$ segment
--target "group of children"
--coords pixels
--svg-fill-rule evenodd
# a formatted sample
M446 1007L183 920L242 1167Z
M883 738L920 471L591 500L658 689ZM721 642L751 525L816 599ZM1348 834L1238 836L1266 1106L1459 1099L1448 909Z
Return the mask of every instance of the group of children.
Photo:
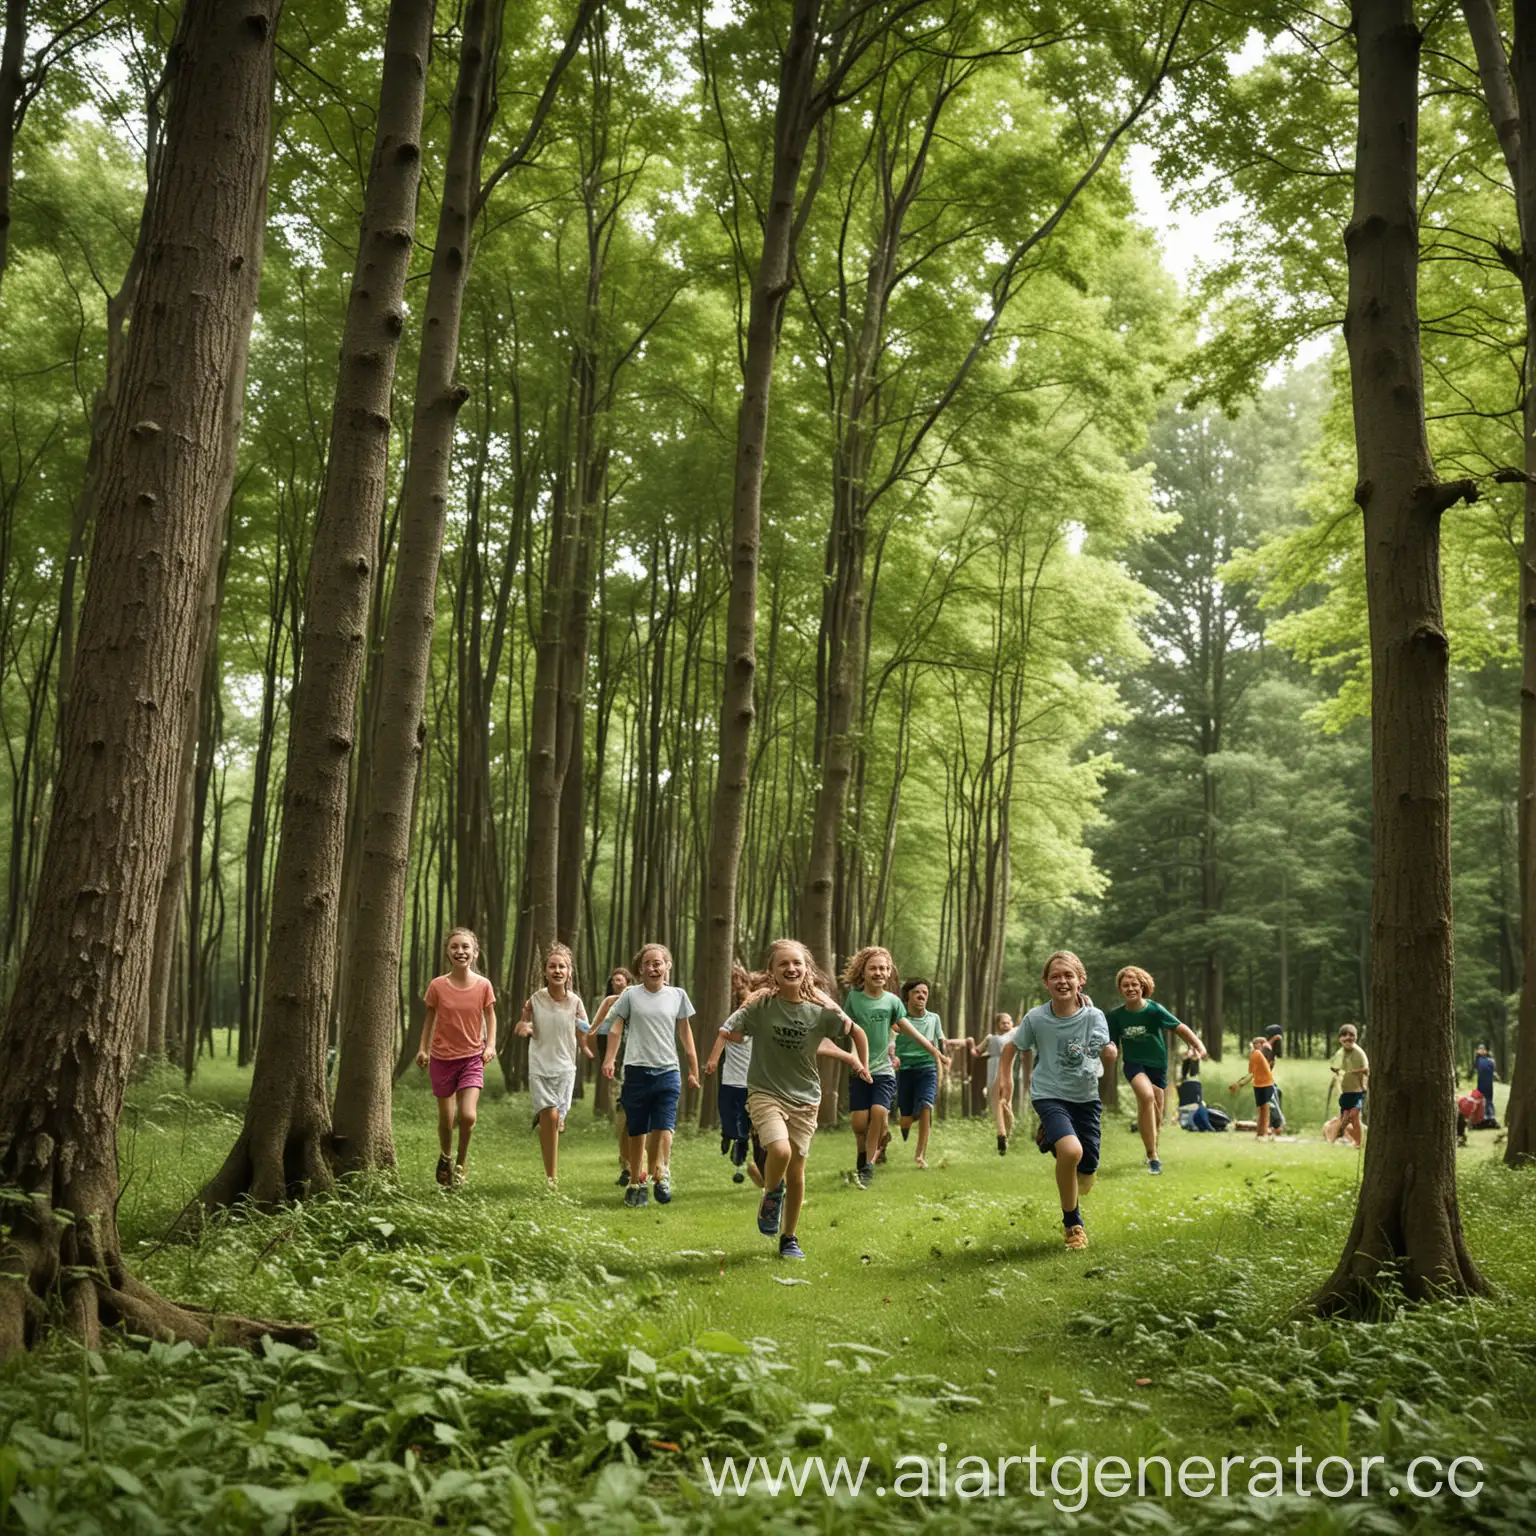
M957 1049L987 1060L987 1090L996 1120L999 1155L1006 1154L1013 1128L1016 1076L1030 1096L1040 1152L1053 1154L1066 1248L1083 1250L1089 1242L1079 1202L1092 1188L1100 1155L1100 1078L1106 1066L1122 1060L1150 1173L1158 1174L1170 1035L1183 1040L1194 1063L1206 1055L1198 1036L1153 998L1153 977L1131 965L1115 976L1121 1002L1105 1015L1089 999L1084 964L1069 950L1052 954L1041 971L1049 1001L1026 1011L1017 1026L1003 1013L984 1042L945 1037L939 1016L927 1008L931 985L920 977L901 984L890 952L874 945L857 951L843 971L841 1004L804 944L782 938L770 945L761 972L733 968L734 1012L719 1026L703 1071L719 1077L720 1142L738 1184L749 1177L762 1192L756 1222L787 1259L804 1258L797 1236L807 1161L821 1103L823 1059L848 1066L857 1184L868 1189L889 1142L893 1108L904 1140L917 1126L916 1166L925 1169L937 1089ZM549 1188L557 1185L559 1137L574 1094L579 1052L593 1060L590 1034L603 1040L602 1074L618 1084L619 1179L628 1206L671 1202L671 1149L686 1062L688 1087L698 1089L700 1078L688 993L671 982L672 956L663 944L644 945L631 970L616 968L594 1022L573 990L572 952L557 942L545 959L545 984L525 1002L515 1033L529 1038L529 1089ZM450 972L429 985L418 1064L429 1069L439 1108L439 1184L461 1184L486 1063L495 1057L495 995L489 981L472 970L479 951L472 931L457 927L447 941ZM1342 1084L1338 1135L1358 1146L1368 1064L1350 1025L1333 1064ZM1250 1059L1261 1137L1269 1133L1274 1090L1273 1059L1259 1038Z

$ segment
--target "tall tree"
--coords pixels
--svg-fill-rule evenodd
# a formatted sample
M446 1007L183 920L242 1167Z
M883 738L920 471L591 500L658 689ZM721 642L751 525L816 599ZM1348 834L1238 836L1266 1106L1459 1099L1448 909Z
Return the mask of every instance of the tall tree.
M1345 237L1349 279L1345 334L1349 354L1358 469L1355 497L1363 513L1371 653L1374 841L1372 896L1372 1048L1375 1110L1355 1219L1339 1263L1317 1298L1323 1311L1364 1312L1380 1304L1382 1283L1394 1281L1411 1300L1487 1289L1463 1240L1455 1180L1454 1135L1455 1032L1452 991L1447 642L1442 615L1439 527L1446 509L1477 494L1474 482L1442 483L1436 476L1426 436L1418 308L1418 76L1422 39L1410 0L1356 0L1351 10L1360 74L1354 205Z
M119 410L107 437L96 537L82 612L80 641L36 910L0 1049L0 1181L27 1197L9 1207L0 1273L0 1358L38 1338L47 1294L62 1294L70 1329L94 1347L102 1323L122 1322L139 1332L205 1341L223 1331L218 1319L166 1303L127 1273L118 1237L115 1129L132 1059L158 884L168 848L201 601L233 368L253 318L254 290L244 271L252 226L262 210L276 27L282 0L250 0L238 7L188 0L173 49L175 83L143 282L134 304ZM252 1340L262 1325L236 1321L226 1332Z
M279 848L272 892L261 1032L244 1126L222 1167L203 1193L208 1206L223 1205L245 1195L264 1205L329 1184L328 1145L331 1129L324 1071L343 846L357 699L387 472L392 390L421 169L420 131L434 6L431 0L392 0L387 27L376 129L336 387L324 492L317 513L305 608L303 656L294 690Z

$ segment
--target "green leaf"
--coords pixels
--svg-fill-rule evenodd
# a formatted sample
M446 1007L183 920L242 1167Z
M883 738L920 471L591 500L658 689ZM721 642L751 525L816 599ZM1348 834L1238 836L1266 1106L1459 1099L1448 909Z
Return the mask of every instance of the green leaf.
M694 1343L697 1348L713 1353L735 1355L748 1355L752 1353L751 1347L731 1334L717 1330L708 1330L696 1336Z

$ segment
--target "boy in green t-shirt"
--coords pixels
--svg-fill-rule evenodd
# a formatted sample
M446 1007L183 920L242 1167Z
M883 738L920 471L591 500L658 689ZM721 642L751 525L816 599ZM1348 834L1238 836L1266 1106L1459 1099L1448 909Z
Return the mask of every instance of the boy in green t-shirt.
M924 978L911 978L902 985L901 995L908 1016L898 1023L894 1043L897 1071L897 1101L902 1139L907 1140L915 1118L918 1125L918 1142L914 1159L917 1168L927 1170L926 1156L938 1087L949 1065L948 1049L967 1044L965 1040L946 1040L939 1015L926 1009L931 984Z
M1136 1095L1139 1128L1146 1153L1149 1173L1161 1175L1160 1130L1164 1112L1167 1064L1166 1032L1174 1031L1200 1059L1207 1054L1197 1035L1163 1006L1153 1001L1154 979L1142 967L1125 966L1117 973L1116 986L1124 1002L1106 1014L1111 1040L1121 1051L1125 1079Z

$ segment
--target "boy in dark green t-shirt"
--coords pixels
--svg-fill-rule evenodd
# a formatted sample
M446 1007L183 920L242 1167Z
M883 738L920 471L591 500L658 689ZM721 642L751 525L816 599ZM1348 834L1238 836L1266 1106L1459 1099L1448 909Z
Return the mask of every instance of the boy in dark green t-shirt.
M1138 1124L1151 1174L1160 1174L1159 1141L1165 1101L1167 1056L1166 1031L1174 1031L1200 1059L1206 1055L1203 1044L1191 1029L1160 1004L1151 1000L1155 982L1150 974L1137 966L1126 966L1116 976L1116 986L1124 1002L1106 1014L1112 1042L1120 1048L1125 1078L1137 1098Z

